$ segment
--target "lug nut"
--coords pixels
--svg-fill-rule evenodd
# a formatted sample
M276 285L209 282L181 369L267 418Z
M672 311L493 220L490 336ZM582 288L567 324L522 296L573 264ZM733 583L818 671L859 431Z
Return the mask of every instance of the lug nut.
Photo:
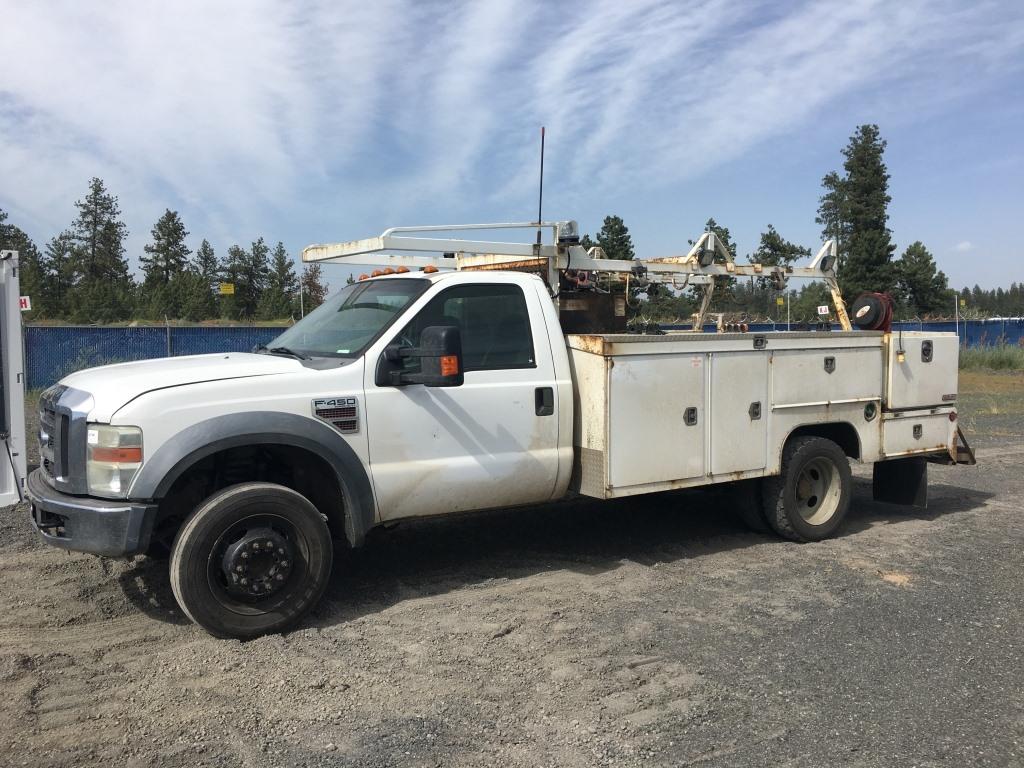
M285 568L289 567L289 562L286 560L281 560L280 563L281 568Z
M235 570L239 572L241 572L244 570L244 566L240 564L236 566Z
M271 549L273 548L273 542L269 540L265 543L266 548Z
M244 577L243 576L240 580L240 584L244 585L248 584L248 579Z
M278 573L275 578L279 581L283 581L284 579L284 575L280 573Z
M245 551L244 551L242 552L241 553L241 558L246 559L249 557L249 553Z
M257 550L261 547L260 542L255 542L251 545L254 550Z

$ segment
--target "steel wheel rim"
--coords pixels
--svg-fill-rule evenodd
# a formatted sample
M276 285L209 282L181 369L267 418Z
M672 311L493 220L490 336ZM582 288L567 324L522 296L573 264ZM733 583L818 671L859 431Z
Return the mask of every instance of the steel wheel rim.
M207 563L207 577L212 596L226 609L240 615L261 615L275 610L292 602L303 590L302 577L309 560L309 544L303 534L291 521L272 513L256 513L236 521L221 533L210 553ZM233 541L241 537L247 529L269 526L289 539L293 549L292 556L296 562L290 571L282 589L264 598L246 598L233 594L228 590L222 570L222 562L225 550Z
M841 479L838 469L833 461L825 457L818 457L808 461L802 468L795 484L795 495L797 508L804 521L810 525L822 525L831 519L838 509L841 495Z

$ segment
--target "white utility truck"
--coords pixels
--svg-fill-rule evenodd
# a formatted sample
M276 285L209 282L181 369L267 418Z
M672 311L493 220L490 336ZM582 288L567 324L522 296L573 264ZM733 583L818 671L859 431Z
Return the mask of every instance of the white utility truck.
M316 604L329 580L334 540L356 548L373 527L406 518L551 502L573 494L605 499L736 481L755 487L758 509L747 511L751 523L797 541L821 540L837 531L851 502L850 459L873 464L876 499L923 504L927 461L974 463L956 423L958 344L954 334L853 330L835 284L835 248L827 242L808 268L737 264L710 232L683 256L641 261L606 260L599 248L582 249L573 222L393 229L367 240L304 249L304 261L341 261L386 267L342 289L262 350L116 364L74 373L44 392L39 403L41 465L27 480L34 524L46 543L105 556L126 556L169 548L171 585L184 613L215 635L245 638L282 630ZM714 284L738 275L756 275L783 287L788 277L821 278L832 288L839 331L702 333ZM625 301L651 283L699 286L705 295L691 331L626 333ZM538 230L537 243L430 237L432 230ZM877 325L885 307L867 300L853 307L860 326Z

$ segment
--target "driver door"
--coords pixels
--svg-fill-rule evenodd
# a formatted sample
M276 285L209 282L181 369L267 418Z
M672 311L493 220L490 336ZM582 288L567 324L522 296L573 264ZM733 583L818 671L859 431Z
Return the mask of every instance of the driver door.
M558 399L544 392L555 393L555 373L544 321L535 296L528 302L522 286L511 282L460 283L440 290L366 362L365 391L371 475L382 520L549 501L554 491L558 470ZM427 387L423 385L377 386L374 375L377 362L388 342L417 347L424 327L455 324L460 330L463 346L464 384L456 387ZM406 357L407 372L415 372L419 359Z

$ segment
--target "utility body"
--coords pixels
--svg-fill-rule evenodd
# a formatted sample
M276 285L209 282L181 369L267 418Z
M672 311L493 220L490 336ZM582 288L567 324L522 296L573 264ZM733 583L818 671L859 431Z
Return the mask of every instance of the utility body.
M752 525L801 541L824 539L839 527L851 499L849 460L875 464L875 495L885 500L923 504L927 461L974 462L958 435L956 412L958 348L956 335L873 331L643 334L562 331L572 292L552 296L553 281L565 278L559 248L576 264L600 262L600 252L581 253L573 242L528 247L494 258L498 243L473 243L475 264L450 264L470 258L446 241L418 242L413 250L435 250L434 257L385 255L375 263L398 263L404 273L371 277L347 286L263 350L136 362L83 370L45 391L40 400L41 465L28 479L34 524L46 543L112 557L169 550L171 584L184 612L215 635L248 637L288 627L316 602L328 581L335 543L358 547L373 527L400 519L551 502L574 494L604 499L743 480L752 506L743 511ZM722 262L677 266L712 287ZM347 246L362 256L394 243L360 241ZM306 251L309 261L324 253L317 245Z

